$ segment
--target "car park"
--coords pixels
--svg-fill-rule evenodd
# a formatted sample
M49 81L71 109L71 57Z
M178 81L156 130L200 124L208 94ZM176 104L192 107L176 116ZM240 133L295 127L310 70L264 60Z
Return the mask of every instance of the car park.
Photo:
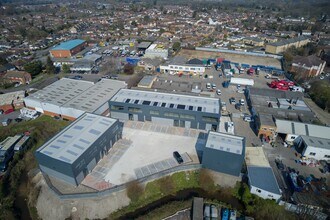
M180 154L176 151L174 151L173 154L173 156L179 164L183 163L183 160Z

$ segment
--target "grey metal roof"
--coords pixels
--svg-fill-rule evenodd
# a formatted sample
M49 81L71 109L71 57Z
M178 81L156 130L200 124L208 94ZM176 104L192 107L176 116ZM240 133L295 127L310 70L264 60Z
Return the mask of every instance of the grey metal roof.
M87 112L59 133L37 150L38 152L58 160L71 164L77 159L108 129L117 121L111 118L101 116L88 113Z
M138 86L150 86L150 85L156 78L156 76L151 75L147 75L143 77L138 84Z
M88 81L63 78L29 96L24 99L30 99L42 102L50 103L59 106L73 108L87 112L93 112L106 102L120 89L126 87L126 83L122 81L107 79L103 79L95 84Z
M63 107L67 107L74 108L87 112L93 112L110 99L119 89L124 88L126 87L126 83L123 81L114 80L108 79L103 79L97 83L80 94L67 102L63 105Z
M176 108L180 109L189 110L191 105L193 111L199 111L203 112L219 114L220 112L220 100L216 98L211 98L194 96L184 95L169 93L164 93L148 91L137 90L121 89L118 93L111 98L111 101L115 102L128 103L140 105L148 105L161 107L161 103L166 103L165 108Z
M323 126L298 122L285 120L277 119L276 120L277 133L289 134L302 135L313 137L330 139L330 127Z
M235 154L239 154L240 155L242 154L244 149L245 143L244 137L242 137L216 132L210 131L208 135L208 138L205 147Z
M142 42L138 44L137 48L146 49L151 45L151 42Z
M281 193L278 184L271 167L248 166L247 166L248 173L248 177L251 185L260 189L263 190L276 194L281 195Z
M84 91L93 86L95 84L92 82L80 80L77 80L65 78L63 78L46 87L41 90L37 91L24 99L30 99L42 102L45 102L53 104L60 106L82 93Z
M313 147L326 149L330 150L330 139L329 135L328 138L324 138L314 137L302 135L301 137L307 146L311 146Z

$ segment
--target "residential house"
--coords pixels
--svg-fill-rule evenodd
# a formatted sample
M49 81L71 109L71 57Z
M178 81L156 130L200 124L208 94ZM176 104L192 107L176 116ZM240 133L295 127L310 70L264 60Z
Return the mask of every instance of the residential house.
M293 58L291 70L290 71L304 78L314 77L320 75L323 71L326 65L326 61L324 61L318 57L314 55L311 55L306 57L302 56L296 56Z
M8 81L12 83L18 83L23 85L28 84L32 81L32 79L31 74L24 71L7 71L7 72L4 76L4 78Z

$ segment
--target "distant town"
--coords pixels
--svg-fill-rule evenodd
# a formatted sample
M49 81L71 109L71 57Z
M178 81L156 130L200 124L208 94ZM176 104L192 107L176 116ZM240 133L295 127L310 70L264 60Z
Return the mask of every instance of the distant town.
M180 2L155 0L135 1L26 1L13 0L0 2L0 208L0 219L190 219L194 220L211 219L328 219L330 215L330 36L329 2L321 0L310 2L274 1L184 1Z

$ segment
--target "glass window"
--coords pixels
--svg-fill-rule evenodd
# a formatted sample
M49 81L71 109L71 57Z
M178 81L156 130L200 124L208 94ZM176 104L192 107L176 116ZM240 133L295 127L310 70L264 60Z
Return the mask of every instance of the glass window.
M164 116L169 117L179 117L179 114L170 112L166 112L165 111Z
M128 110L129 111L131 112L142 113L142 110L139 108L129 107Z
M195 116L193 115L184 114L180 114L180 118L185 119L195 120Z
M150 111L150 115L159 115L159 111L151 110Z
M111 108L113 110L124 110L124 106L122 106L112 105Z
M202 116L202 120L206 122L217 123L218 121L218 119L213 117Z

